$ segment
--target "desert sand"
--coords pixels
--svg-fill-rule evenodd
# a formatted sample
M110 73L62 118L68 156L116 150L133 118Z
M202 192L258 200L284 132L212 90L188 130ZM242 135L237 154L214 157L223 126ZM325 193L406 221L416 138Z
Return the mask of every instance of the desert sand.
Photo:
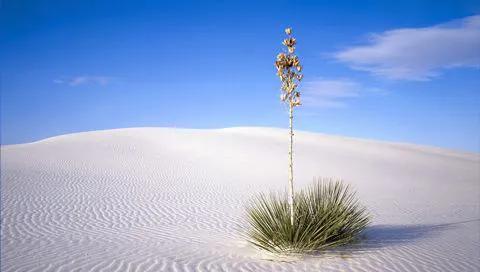
M359 198L374 217L360 243L301 258L279 258L253 248L242 237L244 206L255 193L287 190L288 130L269 128L237 128L202 130L163 128L133 128L68 134L26 144L1 146L1 271L480 271L480 154L406 144L372 141L298 131L295 135L294 164L296 189L309 184L314 177L337 177L352 185L357 191Z

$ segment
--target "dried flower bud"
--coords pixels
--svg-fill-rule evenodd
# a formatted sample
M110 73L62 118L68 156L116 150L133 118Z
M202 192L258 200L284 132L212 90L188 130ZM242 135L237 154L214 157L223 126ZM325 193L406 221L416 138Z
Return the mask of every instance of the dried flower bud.
M297 56L293 56L292 61L292 66L299 66L300 64L299 60Z
M285 40L281 43L284 45L288 47L292 47L295 46L296 42L296 39L292 37L288 38L284 39Z
M292 29L289 27L285 29L285 33L288 35L291 35Z

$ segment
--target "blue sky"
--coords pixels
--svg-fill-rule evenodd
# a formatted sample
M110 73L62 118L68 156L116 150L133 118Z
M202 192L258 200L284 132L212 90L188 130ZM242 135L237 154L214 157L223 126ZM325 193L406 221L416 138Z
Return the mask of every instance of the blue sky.
M279 101L280 87L273 63L276 55L282 48L283 28L291 26L298 41L297 52L304 66L304 79L300 88L305 103L296 110L296 128L324 133L391 141L406 142L480 152L480 3L475 1L188 1L20 1L3 1L0 13L1 144L23 143L70 132L126 127L157 126L198 128L214 128L238 126L263 126L288 127L286 107Z

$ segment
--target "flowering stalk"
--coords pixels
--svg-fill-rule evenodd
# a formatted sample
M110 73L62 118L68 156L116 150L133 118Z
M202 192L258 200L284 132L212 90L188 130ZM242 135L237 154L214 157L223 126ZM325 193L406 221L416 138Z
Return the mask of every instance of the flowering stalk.
M300 94L297 90L298 83L302 80L303 76L301 73L302 69L298 57L294 54L295 50L296 40L291 34L292 32L291 28L286 28L285 32L287 36L283 43L287 50L277 55L275 66L277 69L277 73L282 83L281 88L282 92L280 97L282 101L288 104L289 108L289 185L289 194L290 220L293 227L294 222L294 199L293 176L293 109L301 104L300 99Z

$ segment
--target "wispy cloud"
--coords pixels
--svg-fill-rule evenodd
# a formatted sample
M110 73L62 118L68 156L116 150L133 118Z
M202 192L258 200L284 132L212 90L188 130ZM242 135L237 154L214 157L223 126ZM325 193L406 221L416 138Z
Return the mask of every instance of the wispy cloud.
M316 80L305 82L303 89L302 100L305 106L325 108L341 108L346 106L346 100L357 97L366 93L385 93L381 88L368 88L357 82L349 79L330 79L318 78Z
M76 76L67 78L63 78L55 79L52 81L56 84L65 84L73 87L83 85L90 84L99 85L103 86L109 84L111 81L111 77L101 76L89 76L83 75L85 76Z
M461 67L467 67L480 68L480 14L442 24L429 27L396 29L377 34L371 34L368 45L357 46L335 53L334 57L338 60L347 64L354 69L367 71L376 75L392 79L419 80L429 80L438 75L442 69Z

